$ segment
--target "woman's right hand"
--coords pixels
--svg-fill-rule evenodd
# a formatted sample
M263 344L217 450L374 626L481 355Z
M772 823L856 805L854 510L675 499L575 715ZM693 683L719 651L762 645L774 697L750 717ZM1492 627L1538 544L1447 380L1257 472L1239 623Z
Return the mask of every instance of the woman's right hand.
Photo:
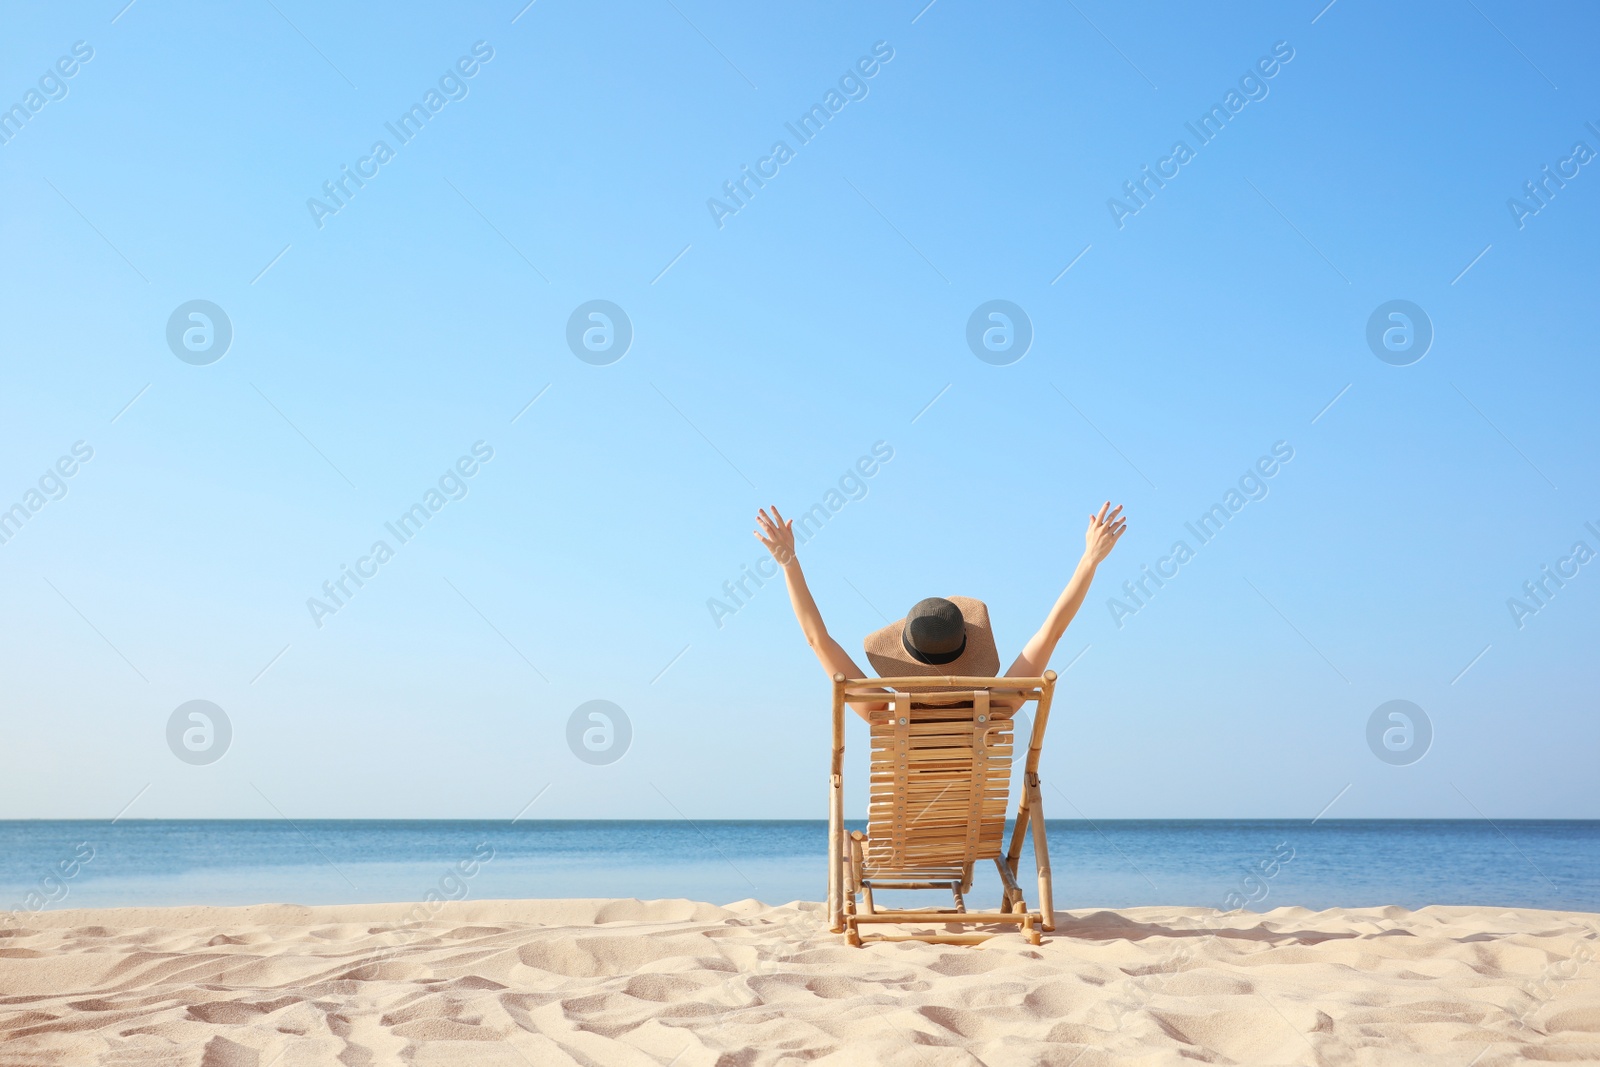
M766 509L761 509L757 516L758 529L753 533L780 565L785 566L795 559L795 542L793 530L793 520L784 520L774 504L769 518Z
M1120 516L1124 508L1119 503L1114 510L1108 500L1098 514L1090 516L1086 537L1085 557L1097 565L1105 559L1126 530L1126 518Z

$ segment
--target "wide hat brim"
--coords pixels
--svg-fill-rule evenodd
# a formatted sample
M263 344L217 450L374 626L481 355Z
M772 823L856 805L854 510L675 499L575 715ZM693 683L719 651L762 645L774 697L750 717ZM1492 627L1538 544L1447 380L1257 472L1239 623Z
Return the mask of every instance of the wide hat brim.
M965 627L966 644L961 654L949 663L930 665L915 659L903 645L903 636L906 620L902 618L868 635L864 641L864 649L869 662L880 677L947 676L997 677L1000 665L986 604L973 598L954 596L946 598L960 610Z

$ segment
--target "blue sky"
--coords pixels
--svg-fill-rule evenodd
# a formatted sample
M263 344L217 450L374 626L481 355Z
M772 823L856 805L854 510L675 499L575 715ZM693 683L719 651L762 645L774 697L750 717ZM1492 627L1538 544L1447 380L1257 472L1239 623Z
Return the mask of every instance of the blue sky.
M282 0L231 6L116 0L9 13L0 43L0 106L22 105L0 148L4 386L0 391L0 504L28 511L0 551L5 816L497 817L647 817L824 817L828 690L775 582L717 621L707 603L762 555L749 530L758 505L808 509L880 441L893 453L801 552L830 629L848 647L923 596L965 594L988 601L1006 660L1037 626L1079 557L1086 514L1107 497L1127 504L1130 526L1056 655L1061 692L1043 767L1060 817L1316 816L1375 816L1600 817L1594 789L1597 565L1562 564L1579 540L1600 552L1592 345L1600 171L1572 149L1600 150L1594 13L1578 4L1251 4L1216 11L1081 2L1000 10L961 2L754 8L693 2L413 5L382 17ZM967 318L990 299L1018 304L1034 330L1026 356L996 367L967 348ZM1415 702L1433 725L1426 756L1397 767L1368 750L1368 717L1391 699ZM569 316L593 299L622 307L634 333L625 356L604 366L579 359L566 341ZM1367 346L1368 317L1393 299L1420 306L1435 334L1423 359L1392 366ZM633 737L622 759L595 766L568 750L568 717L591 699L624 708ZM233 736L222 759L194 766L168 750L168 719L192 699L224 708ZM218 305L233 328L224 357L196 366L168 347L168 318L194 299ZM1281 441L1294 454L1206 545L1185 530ZM1117 620L1108 600L1184 539L1195 554L1137 613ZM306 604L381 539L394 554L319 628ZM781 140L790 158L731 216L707 205ZM1579 568L1534 614L1515 620L1507 603L1547 565ZM465 458L424 527L401 545L385 529ZM1122 190L1183 140L1193 155L1140 206ZM307 207L346 166L370 176L331 216ZM804 144L788 128L833 90L839 110ZM439 106L407 143L387 129L433 89ZM865 733L851 727L852 813L863 810ZM1541 205L1523 192L1547 164L1570 174ZM1216 104L1227 125L1204 145L1188 128Z

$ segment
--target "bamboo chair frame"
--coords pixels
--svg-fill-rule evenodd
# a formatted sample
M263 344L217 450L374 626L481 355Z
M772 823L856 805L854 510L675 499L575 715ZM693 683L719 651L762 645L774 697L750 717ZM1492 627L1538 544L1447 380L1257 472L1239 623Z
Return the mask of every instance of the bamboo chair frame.
M1015 923L1032 944L1040 944L1040 930L1055 929L1051 877L1038 770L1057 674L1048 670L1041 677L1015 678L936 676L847 679L840 673L833 678L828 887L830 928L858 948L868 941L914 940L943 944L977 944L995 933L907 933L863 935L859 927L871 924L955 925ZM875 748L872 760L873 804L869 830L893 826L896 862L886 862L884 842L869 854L873 841L859 831L846 834L842 815L845 704L869 702L890 704L887 710L870 712ZM1037 704L1013 829L1005 854L1000 853L1012 766L1003 737L997 743L989 739L1031 701ZM998 911L967 911L963 893L971 891L974 861L993 859L1004 887ZM877 909L873 889L949 890L954 909ZM1031 828L1037 868L1040 907L1030 912L1016 878L1025 836ZM920 771L926 781L934 759L945 787L932 800L911 796ZM968 773L966 797L939 803L952 783ZM931 738L938 748L917 748L917 738ZM990 715L991 701L1003 701L1007 710ZM908 806L917 812L903 829L900 822ZM920 832L914 823L931 812L930 820ZM950 704L952 700L970 702L971 707Z

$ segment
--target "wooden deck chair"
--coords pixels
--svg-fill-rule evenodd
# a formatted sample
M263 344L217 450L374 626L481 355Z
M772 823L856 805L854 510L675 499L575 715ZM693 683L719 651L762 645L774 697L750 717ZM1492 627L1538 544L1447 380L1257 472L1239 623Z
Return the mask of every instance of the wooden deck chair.
M1057 674L1047 670L1041 678L999 678L939 676L850 679L835 674L832 699L832 744L828 886L831 929L859 948L865 941L918 940L931 943L976 944L994 933L905 933L863 936L859 927L869 924L951 925L1017 923L1033 945L1040 944L1040 930L1055 929L1049 861L1037 768ZM886 710L870 712L871 757L868 832L846 834L843 823L844 706L865 701L889 703ZM1037 703L1024 771L1024 781L1008 851L1001 853L1014 751L1013 717L1030 701ZM945 890L953 895L953 909L879 910L873 902L874 889ZM996 863L1004 891L998 911L967 911L964 894L971 891L974 865L986 859ZM1016 877L1025 836L1031 825L1037 867L1040 908L1029 912Z

